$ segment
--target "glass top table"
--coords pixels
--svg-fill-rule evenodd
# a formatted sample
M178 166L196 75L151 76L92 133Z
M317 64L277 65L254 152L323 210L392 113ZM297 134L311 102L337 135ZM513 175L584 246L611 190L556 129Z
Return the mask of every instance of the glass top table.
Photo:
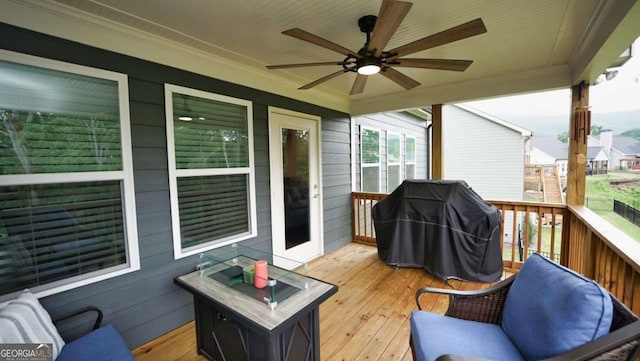
M239 292L247 296L263 302L273 309L281 302L291 297L300 291L308 288L309 282L307 275L307 264L276 256L270 253L236 244L228 245L201 254L197 268L201 277L207 277ZM257 261L265 261L267 277L255 270ZM286 264L292 269L286 269L275 266L274 262L278 264ZM263 287L256 286L261 282Z
M338 286L307 276L307 264L278 258L269 253L235 244L202 253L196 270L174 278L176 284L193 295L194 315L198 352L210 359L258 359L268 361L290 359L288 355L306 355L306 360L320 361L319 305L338 291ZM256 261L264 261L267 277L257 282L258 273ZM253 281L249 271L253 268Z

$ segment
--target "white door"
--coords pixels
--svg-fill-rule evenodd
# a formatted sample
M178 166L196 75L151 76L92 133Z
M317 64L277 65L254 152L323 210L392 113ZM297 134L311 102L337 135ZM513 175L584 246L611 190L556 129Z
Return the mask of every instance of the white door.
M297 267L295 263L286 261L306 262L323 254L322 219L321 168L320 153L320 117L269 107L269 132L272 244L275 265L291 269Z

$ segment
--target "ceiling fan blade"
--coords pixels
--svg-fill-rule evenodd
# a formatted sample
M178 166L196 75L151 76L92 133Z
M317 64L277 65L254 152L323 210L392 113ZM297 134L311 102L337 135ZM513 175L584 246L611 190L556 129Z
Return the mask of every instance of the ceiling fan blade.
M350 94L351 95L359 94L363 92L368 76L366 75L358 74L353 84Z
M403 56L407 55L428 49L467 38L487 32L487 30L481 18L479 18L449 29L436 34L431 35L388 51L391 53L397 53L397 56Z
M420 83L416 81L396 70L390 67L388 67L379 73L408 90L421 85Z
M346 70L341 70L334 73L328 75L319 79L318 79L299 88L297 89L302 90L309 89L315 86L327 81L344 73L348 71Z
M320 37L310 33L298 28L294 28L281 32L283 34L317 45L336 52L346 56L350 56L358 58L362 58L359 54L339 45Z
M392 65L396 67L401 67L422 68L443 70L460 71L465 71L473 62L473 60L442 59L426 59L404 58L395 59Z
M402 1L390 0L383 0L378 17L375 24L367 49L374 52L375 57L379 57L382 53L387 44L398 28L406 16L412 5L412 3Z
M307 67L316 66L337 65L344 65L348 63L342 62L337 62L333 61L335 62L324 62L306 63L292 64L270 65L265 66L269 69L285 69L290 68Z

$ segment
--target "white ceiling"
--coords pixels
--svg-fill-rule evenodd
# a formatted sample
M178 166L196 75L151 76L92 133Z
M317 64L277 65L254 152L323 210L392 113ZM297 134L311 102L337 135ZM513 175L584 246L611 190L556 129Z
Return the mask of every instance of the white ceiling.
M410 55L415 58L472 59L474 63L464 72L423 69L396 68L423 85L408 91L381 75L370 76L362 95L348 96L356 73L343 74L310 90L296 90L300 86L341 69L338 65L280 70L266 70L265 65L343 60L344 56L323 48L280 34L284 30L297 27L356 51L363 46L366 37L358 30L357 21L362 15L377 14L382 0L182 0L178 1L138 0L0 0L0 4L6 11L0 11L1 21L119 52L201 73L237 83L357 114L415 107L569 86L583 79L594 80L640 33L640 5L634 0L414 0L412 8L389 43L387 50L481 17L487 29L487 33Z

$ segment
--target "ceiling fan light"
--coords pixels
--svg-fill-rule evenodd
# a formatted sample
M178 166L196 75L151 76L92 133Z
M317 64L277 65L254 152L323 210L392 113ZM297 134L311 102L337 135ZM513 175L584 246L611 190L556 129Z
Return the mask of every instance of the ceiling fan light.
M379 66L375 64L368 64L370 65L365 65L358 68L357 71L359 74L366 75L372 75L376 74L381 70L380 66Z

